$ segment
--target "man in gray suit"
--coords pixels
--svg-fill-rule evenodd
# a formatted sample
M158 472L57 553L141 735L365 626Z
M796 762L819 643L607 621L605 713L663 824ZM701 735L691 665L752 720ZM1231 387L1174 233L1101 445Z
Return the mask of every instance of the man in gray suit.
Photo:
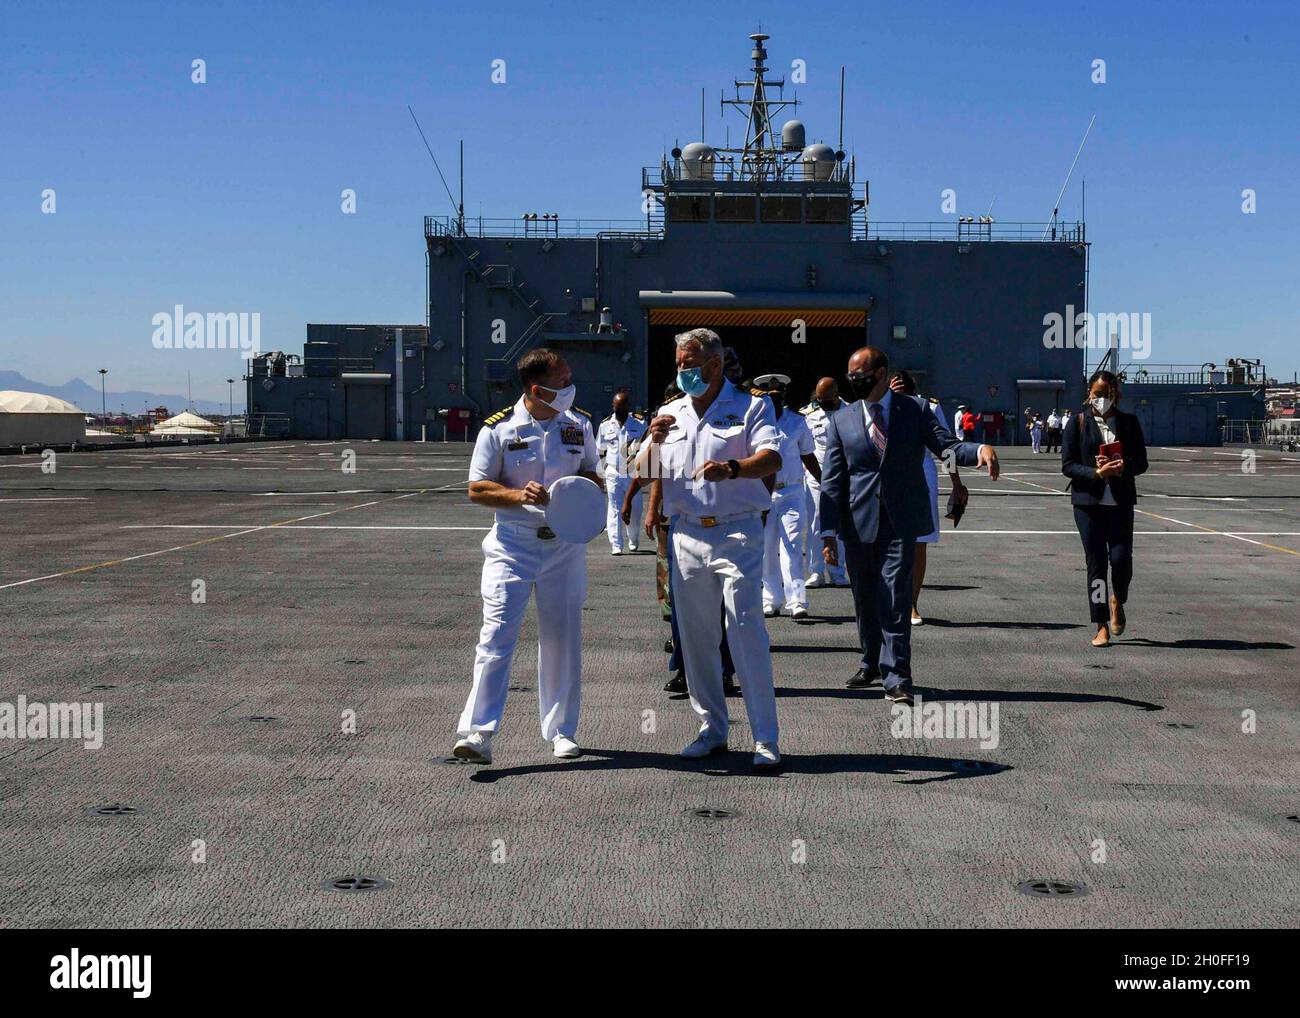
M926 451L962 466L987 466L992 480L998 478L998 456L990 446L960 441L915 399L889 390L889 360L883 352L866 346L850 356L847 378L854 400L830 416L820 496L824 561L838 564L837 536L843 540L863 656L860 669L846 684L853 689L883 681L886 702L912 704L910 653L912 578L915 539L934 531L933 514L922 464Z

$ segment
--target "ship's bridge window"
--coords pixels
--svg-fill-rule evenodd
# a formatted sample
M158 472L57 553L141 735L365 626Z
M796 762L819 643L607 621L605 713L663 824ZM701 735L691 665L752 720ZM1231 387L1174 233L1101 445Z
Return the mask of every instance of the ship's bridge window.
M827 195L810 195L808 199L807 214L807 221L811 223L846 223L849 219L849 199L843 196Z
M756 197L752 195L716 195L714 219L719 222L742 223L754 223L756 216Z
M668 195L666 205L666 214L669 222L696 222L707 221L710 217L710 195Z
M761 217L763 223L800 222L802 217L802 198L797 195L768 195L761 198Z

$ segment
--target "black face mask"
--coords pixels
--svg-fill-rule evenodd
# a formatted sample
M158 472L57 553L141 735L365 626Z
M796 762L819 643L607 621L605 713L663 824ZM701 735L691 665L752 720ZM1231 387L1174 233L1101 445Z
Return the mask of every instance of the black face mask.
M846 376L850 390L857 399L866 400L880 380L876 371L859 376L851 375Z

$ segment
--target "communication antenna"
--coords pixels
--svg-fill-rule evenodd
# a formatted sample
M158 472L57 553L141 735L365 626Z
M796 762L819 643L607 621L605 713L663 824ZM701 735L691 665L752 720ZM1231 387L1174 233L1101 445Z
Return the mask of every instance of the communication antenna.
M844 111L845 79L845 68L843 64L841 67L840 86L839 127L837 147L837 152L843 150L843 133Z
M464 215L463 198L463 141L462 145L462 201L458 204L450 189L414 112L412 108L408 103L408 110L418 131L446 191L450 202L457 210L457 216L458 232L463 234Z
M1072 162L1051 214L1051 218L1049 223L1040 239L1045 240L1050 232L1057 224L1060 204L1095 121L1096 113L1091 119Z

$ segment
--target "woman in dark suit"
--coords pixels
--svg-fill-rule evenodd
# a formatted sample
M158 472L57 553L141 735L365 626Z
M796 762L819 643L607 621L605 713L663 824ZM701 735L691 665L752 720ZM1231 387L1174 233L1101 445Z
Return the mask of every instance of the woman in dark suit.
M1126 627L1124 608L1132 575L1132 547L1135 505L1137 497L1135 478L1148 469L1145 441L1138 417L1119 410L1120 382L1114 372L1097 371L1089 378L1087 403L1066 420L1062 434L1062 471L1069 479L1074 515L1086 555L1090 616L1099 627L1092 641L1094 647L1108 647L1111 635L1120 636ZM1103 456L1101 447L1119 443L1119 455ZM1106 587L1109 564L1110 590Z

